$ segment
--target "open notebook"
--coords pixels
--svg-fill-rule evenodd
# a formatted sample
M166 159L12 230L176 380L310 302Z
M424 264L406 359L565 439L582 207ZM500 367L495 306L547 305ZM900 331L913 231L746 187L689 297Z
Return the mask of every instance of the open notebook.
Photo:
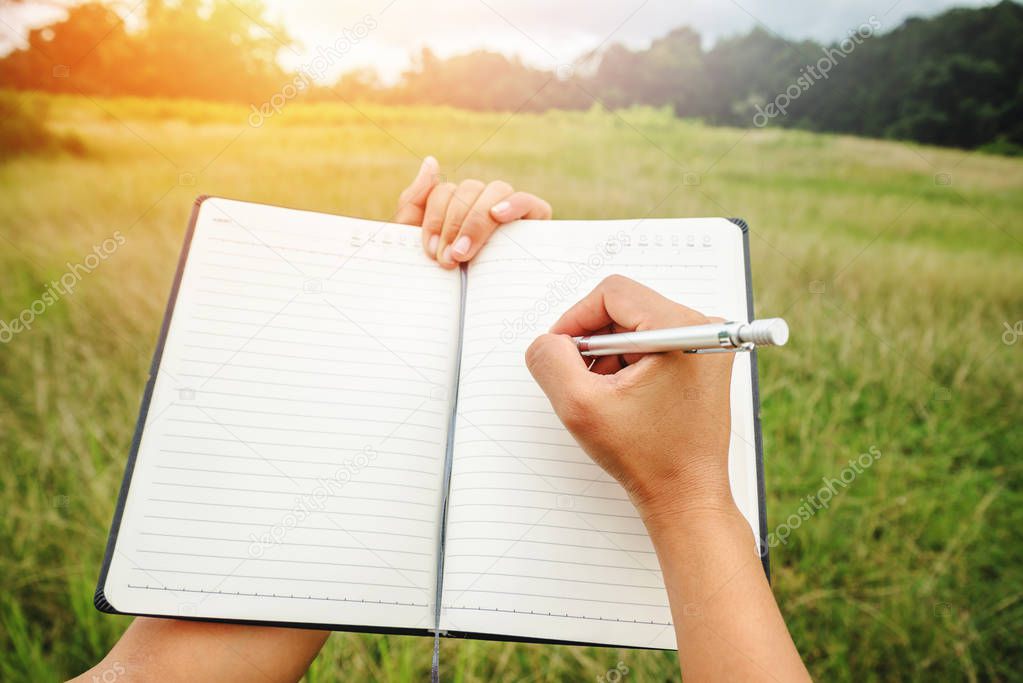
M444 271L422 253L418 228L214 198L196 202L143 400L96 595L96 607L108 612L295 625L332 629L554 641L655 648L676 647L665 589L651 542L624 491L576 446L524 366L523 351L556 317L611 272L623 274L704 312L739 321L752 318L746 226L726 219L518 222L501 228L466 270ZM754 354L738 354L732 378L731 482L735 500L762 546L765 531Z

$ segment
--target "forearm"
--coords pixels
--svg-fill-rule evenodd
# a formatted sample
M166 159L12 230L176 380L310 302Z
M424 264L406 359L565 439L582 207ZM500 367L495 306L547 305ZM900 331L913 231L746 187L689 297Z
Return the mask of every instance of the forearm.
M74 680L83 683L105 679L103 673L109 671L117 672L119 681L165 681L169 682L205 680L228 681L296 681L302 676L328 636L330 632L299 629L247 626L176 620L138 618L129 627L104 660Z
M677 637L680 665L686 681L751 680L799 681L809 677L785 625L765 577L749 525L733 504L720 509L671 512L649 517L647 523L657 552L669 597Z

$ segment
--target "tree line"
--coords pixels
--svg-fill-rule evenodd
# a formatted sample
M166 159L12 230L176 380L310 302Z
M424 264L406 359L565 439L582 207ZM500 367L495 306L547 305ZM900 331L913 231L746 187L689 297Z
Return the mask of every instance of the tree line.
M672 108L677 116L698 118L717 125L778 126L900 139L1017 154L1023 151L1023 5L1007 0L989 7L951 10L929 19L912 18L884 34L874 16L832 44L784 39L758 27L705 48L698 32L680 26L641 50L615 44L548 71L499 53L479 51L443 59L424 48L395 84L383 84L372 70L349 71L328 86L280 67L279 53L297 44L284 28L266 19L263 1L146 0L140 26L129 31L120 15L107 4L92 1L70 7L66 18L30 32L27 46L0 59L0 83L10 88L106 95L162 96L264 103L285 87L308 99L369 100L393 104L433 104L488 111L542 111L553 109L621 108L640 105Z

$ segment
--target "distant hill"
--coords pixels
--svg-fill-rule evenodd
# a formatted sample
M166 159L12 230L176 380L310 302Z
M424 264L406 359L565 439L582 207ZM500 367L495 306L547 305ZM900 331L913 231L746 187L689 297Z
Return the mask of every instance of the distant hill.
M712 123L742 126L771 125L903 139L1014 154L1023 153L1023 5L1008 0L980 9L954 9L929 19L910 18L893 31L879 35L880 22L872 15L840 42L828 45L784 39L759 28L704 49L699 34L687 27L676 28L641 51L615 44L552 72L534 68L506 55L482 51L441 59L425 48L396 85L383 86L372 72L347 73L331 86L317 85L309 73L287 74L275 60L280 43L251 33L225 0L214 1L207 12L198 1L147 0L144 28L129 33L111 9L94 1L72 8L67 19L30 33L29 47L0 59L0 81L7 87L88 94L126 94L231 100L272 106L273 98L360 99L395 104L442 104L473 110L534 111L646 105L671 107L678 116L700 118ZM262 2L248 0L249 16L262 17ZM290 42L282 26L273 33Z

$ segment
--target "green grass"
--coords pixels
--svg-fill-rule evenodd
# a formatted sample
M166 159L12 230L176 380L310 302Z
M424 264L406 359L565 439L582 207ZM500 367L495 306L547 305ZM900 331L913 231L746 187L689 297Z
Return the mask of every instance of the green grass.
M788 317L794 333L790 348L760 358L769 522L777 526L851 458L875 446L882 458L773 552L775 592L797 644L816 678L831 681L918 680L1011 680L1023 666L1023 428L1023 342L1003 344L1002 333L1023 316L1023 161L965 152L790 131L711 128L651 110L518 115L294 103L259 129L246 126L246 108L196 103L46 98L55 132L81 138L88 155L18 156L0 166L0 321L13 319L67 269L118 229L127 243L0 350L0 507L0 679L51 680L79 672L99 659L129 621L96 613L91 598L140 398L192 199L198 192L381 219L390 217L398 193L426 153L438 156L450 178L501 178L549 198L559 218L727 215L749 220L757 311ZM469 642L444 642L445 678L461 682L591 680L622 661L629 667L628 682L677 679L673 653ZM429 662L429 639L335 634L309 672L308 680L424 680Z

